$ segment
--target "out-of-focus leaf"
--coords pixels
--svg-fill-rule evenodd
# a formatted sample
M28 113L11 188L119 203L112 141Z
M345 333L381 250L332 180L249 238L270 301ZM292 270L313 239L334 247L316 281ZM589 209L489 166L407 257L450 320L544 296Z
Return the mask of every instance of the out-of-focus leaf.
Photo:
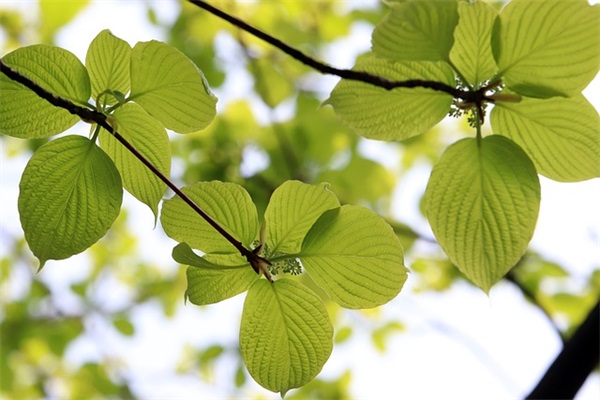
M372 41L374 54L396 61L448 61L448 55L454 41L453 33L458 20L457 1L408 1L400 4L395 4L390 13L373 31Z

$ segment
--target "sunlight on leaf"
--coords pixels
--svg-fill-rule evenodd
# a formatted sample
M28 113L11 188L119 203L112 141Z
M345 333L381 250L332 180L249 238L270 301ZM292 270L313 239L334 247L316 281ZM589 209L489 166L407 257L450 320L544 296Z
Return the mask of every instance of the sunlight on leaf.
M524 253L531 238L536 224L540 200L540 185L534 166L525 153L516 144L501 136L495 135L482 139L480 144L476 138L463 139L448 147L433 170L425 194L425 207L427 216L436 238L453 263L472 281L486 292L512 268Z
M183 187L182 191L189 197L221 226L245 246L249 247L257 237L259 229L257 212L255 206L246 190L236 184L213 181L211 182L200 182L190 186ZM203 219L187 204L176 196L163 202L161 217L161 223L167 235L178 242L186 242L192 247L207 253L221 253L226 254L237 253L236 248Z
M332 105L336 113L346 125L364 137L380 140L403 140L423 133L442 120L449 111L453 96L446 93L422 88L398 88L390 91L357 81L343 80L336 85L329 98L323 103ZM367 72L397 81L415 79L438 81L453 86L455 82L454 74L446 63L420 62L392 62L371 55L361 59L353 69Z
M86 69L76 56L70 52L61 48L45 45L35 45L17 49L3 57L3 61L12 68L39 84L40 86L54 94L77 103L87 102L91 93L89 76ZM13 81L4 74L0 74L0 133L19 138L42 138L58 134L72 126L80 119L76 116L71 114L66 110L58 108L41 98L31 90L20 84Z
M236 262L236 259L228 260L221 257L202 257L196 254L187 243L180 243L173 250L172 256L176 262L190 266L186 271L187 281L186 297L192 303L198 305L213 304L229 298L246 291L255 280L259 279L259 275L251 268L249 262ZM222 264L214 263L217 258Z
M266 232L266 239L273 252L279 251L290 254L294 254L300 251L303 239L311 227L323 212L340 206L338 199L328 188L328 184L310 185L297 181L287 181L276 189L270 200L265 213Z
M394 6L390 13L374 30L372 38L373 52L378 55L394 61L448 61L448 55L453 43L453 32L458 20L456 1L409 1Z
M596 75L600 66L600 5L590 6L586 0L543 0L513 0L503 8L494 28L492 45L494 54L499 68L508 87L519 93L533 97L550 97L556 95L572 96L582 91Z
M86 57L86 66L90 75L92 91L92 96L95 100L99 94L106 90L118 91L126 95L130 89L130 66L131 48L127 42L115 36L108 30L103 30L94 39L90 44ZM112 95L107 95L101 99L108 104L116 104L117 100Z
M599 134L600 120L598 113L582 94L569 98L558 97L546 99L523 98L520 103L511 103L497 102L491 114L490 122L495 133L508 137L524 149L532 160L538 172L551 179L566 182L582 181L600 176L600 138Z
M356 309L371 308L387 303L399 293L407 277L407 271L403 261L403 252L399 240L389 225L374 212L364 207L346 205L339 208L327 211L316 221L306 236L299 256L304 267L311 278L337 303L346 308Z
M122 198L121 178L110 157L86 137L71 135L54 140L40 147L29 160L21 179L18 206L25 237L32 251L40 261L42 267L48 259L64 259L83 251L103 237L119 214Z
M187 267L186 274L188 285L185 294L187 299L193 304L198 305L205 305L217 303L247 291L254 281L260 278L249 265L245 268L230 270L214 270L202 269L194 267Z
M279 279L272 284L262 279L255 282L250 288L245 301L240 328L240 348L246 365L250 374L260 385L274 392L280 392L282 396L290 389L302 386L312 380L321 370L331 353L333 345L333 329L326 310L320 298L304 285L289 279Z
M171 154L168 136L164 127L137 104L128 103L114 111L114 116L118 122L117 127L118 132L142 154L161 172L168 177L170 173ZM100 135L101 146L114 161L121 175L125 189L140 201L149 206L157 219L158 215L158 205L166 190L166 185L127 149L103 128Z
M156 41L139 42L134 46L131 57L131 99L142 106L148 113L160 121L167 128L180 133L191 133L205 128L213 119L216 113L216 99L210 90L201 71L179 50L164 43Z
M470 3L462 2L458 5L459 21L454 34L454 44L450 52L450 60L466 80L477 89L486 81L492 78L497 70L491 47L491 34L494 23L498 13L488 4L481 2Z

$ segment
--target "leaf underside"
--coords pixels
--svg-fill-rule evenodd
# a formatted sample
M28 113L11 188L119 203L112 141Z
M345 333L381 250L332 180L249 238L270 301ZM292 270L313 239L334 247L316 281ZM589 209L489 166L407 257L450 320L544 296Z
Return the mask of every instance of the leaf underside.
M407 277L407 270L403 263L403 252L399 241L390 226L372 211L363 207L346 205L339 208L326 211L315 223L305 237L299 257L309 276L337 303L346 308L356 309L377 307L393 299L399 292Z
M331 353L333 345L333 329L326 310L320 298L303 284L287 279L280 279L272 284L261 278L251 286L245 301L240 328L240 348L245 363L251 376L264 387L274 392L280 392L283 396L290 389L302 386L312 380L321 370Z
M486 292L513 267L525 251L534 231L540 204L540 185L534 166L525 153L509 139L496 135L483 138L479 146L476 138L463 139L448 147L433 170L425 194L426 214L438 242L455 265L472 281Z
M54 140L40 147L29 160L21 179L18 206L22 225L27 242L42 266L49 259L64 259L84 251L102 237L107 232L119 213L122 199L122 191L119 173L108 155L87 138L72 135Z
M64 49L47 45L33 45L20 48L3 57L3 61L12 68L35 82L43 88L56 95L77 103L87 102L91 92L89 76L85 68L75 55ZM49 137L60 133L69 128L79 121L79 117L71 114L66 110L54 106L23 85L12 80L3 74L0 74L0 133L15 137L28 139Z

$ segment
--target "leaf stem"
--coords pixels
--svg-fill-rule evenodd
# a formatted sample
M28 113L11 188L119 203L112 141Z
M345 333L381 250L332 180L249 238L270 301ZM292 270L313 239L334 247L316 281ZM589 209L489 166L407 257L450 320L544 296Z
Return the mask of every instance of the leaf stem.
M108 131L110 133L168 187L238 250L242 256L246 258L252 267L257 273L264 272L264 264L269 262L260 256L258 251L253 251L246 248L222 227L158 169L128 141L109 123L107 115L98 111L79 106L68 100L58 96L46 90L30 79L12 68L0 58L0 72L4 73L7 77L17 82L22 84L53 105L68 110L71 114L79 116L84 121L90 123L94 123ZM271 281L268 273L264 275Z
M100 132L100 126L98 125L97 124L92 135L91 140L92 142L96 142L97 139Z

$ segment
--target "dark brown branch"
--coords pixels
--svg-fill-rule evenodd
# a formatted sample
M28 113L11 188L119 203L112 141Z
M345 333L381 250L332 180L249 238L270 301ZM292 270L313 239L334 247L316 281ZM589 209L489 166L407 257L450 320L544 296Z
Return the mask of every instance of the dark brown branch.
M65 99L55 95L49 92L27 77L13 69L0 58L0 71L13 80L22 84L53 105L65 109L74 115L78 116L84 121L90 123L96 123L110 133L154 174L198 214L237 249L243 257L245 257L257 273L263 272L270 281L270 277L264 267L265 263L269 264L269 262L261 257L258 250L253 251L246 248L194 202L193 200L184 193L167 177L159 170L129 142L112 127L108 121L106 115L98 111L79 106Z
M205 10L218 17L268 43L282 51L298 61L324 74L334 75L344 79L359 81L389 90L397 88L426 88L446 93L452 95L455 99L460 99L467 103L473 103L480 104L483 100L490 101L485 95L485 91L480 90L475 92L463 90L453 87L441 82L421 80L392 81L382 77L365 72L345 69L339 69L328 65L313 58L290 46L278 39L217 8L201 0L189 0L190 3Z
M585 320L577 329L571 338L567 342L563 348L542 378L526 399L573 399L589 375L598 364L600 360L600 301L590 312Z

